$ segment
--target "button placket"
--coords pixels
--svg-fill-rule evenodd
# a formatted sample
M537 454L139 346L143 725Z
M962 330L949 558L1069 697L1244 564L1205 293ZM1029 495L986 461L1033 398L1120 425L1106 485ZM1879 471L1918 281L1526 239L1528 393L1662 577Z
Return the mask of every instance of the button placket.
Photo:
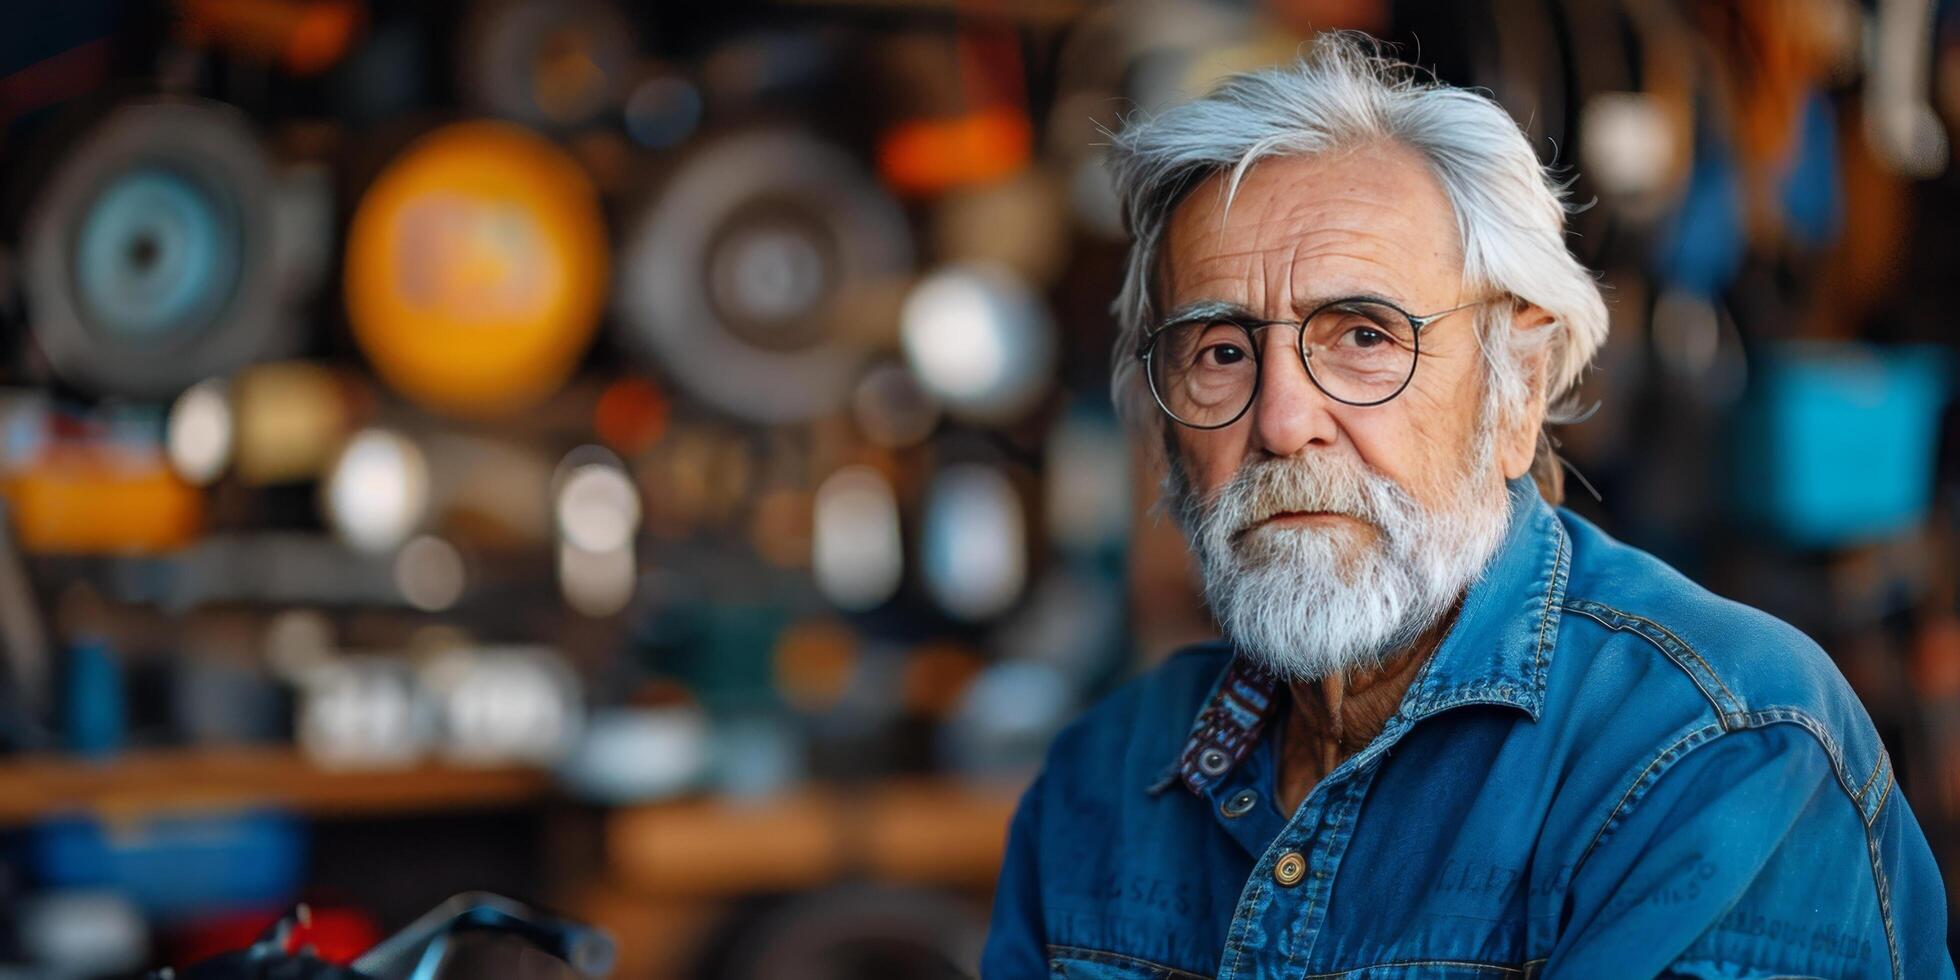
M1212 819L1241 846L1249 857L1256 861L1264 857L1283 830L1285 822L1271 803L1273 790L1270 740L1263 739L1252 747L1246 758L1219 780L1207 793Z
M1309 792L1297 810L1266 846L1263 859L1242 893L1223 953L1220 980L1293 974L1310 960L1315 942L1323 928L1334 876L1352 830L1352 817L1380 769L1382 753L1399 740L1409 726L1391 724L1371 747L1345 761ZM1291 852L1303 858L1303 877L1290 886L1280 884L1277 865ZM1230 826L1244 826L1244 820L1228 822Z
M1281 964L1297 962L1304 936L1294 927L1305 909L1316 900L1312 888L1301 887L1302 880L1311 883L1306 855L1311 852L1328 805L1317 786L1282 830L1268 843L1265 853L1271 863L1262 862L1248 882L1235 915L1234 925L1229 934L1220 980L1269 976ZM1297 872L1281 869L1298 862Z
M1360 806L1381 766L1371 761L1350 774L1344 783L1345 792L1326 802L1313 846L1308 852L1312 855L1310 874L1297 890L1304 895L1304 912L1285 927L1296 930L1292 945L1299 955L1301 964L1311 962L1312 953L1324 928L1331 897L1332 881L1351 840Z

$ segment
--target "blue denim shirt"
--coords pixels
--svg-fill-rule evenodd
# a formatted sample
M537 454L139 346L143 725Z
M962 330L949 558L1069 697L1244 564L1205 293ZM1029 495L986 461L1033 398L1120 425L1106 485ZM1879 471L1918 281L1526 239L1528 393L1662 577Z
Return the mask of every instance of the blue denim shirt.
M1826 653L1787 623L1709 593L1659 561L1542 500L1528 480L1513 481L1507 537L1381 733L1319 783L1290 815L1276 808L1275 717L1287 695L1218 644L1190 648L1113 693L1060 735L1014 817L981 972L985 978L1612 977L1953 977L1942 878L1871 721Z

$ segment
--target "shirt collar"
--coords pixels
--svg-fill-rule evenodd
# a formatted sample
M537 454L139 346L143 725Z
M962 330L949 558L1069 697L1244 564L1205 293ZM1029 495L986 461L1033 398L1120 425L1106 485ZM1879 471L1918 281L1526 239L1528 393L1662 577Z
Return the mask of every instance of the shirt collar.
M1408 725L1453 707L1476 703L1510 706L1526 713L1534 722L1539 718L1569 570L1570 546L1564 527L1527 475L1508 482L1510 509L1505 536L1481 575L1470 587L1454 624L1406 691L1396 715ZM1211 689L1177 757L1160 773L1149 789L1155 793L1179 781L1199 796L1238 766L1249 754L1284 696L1277 678L1244 656L1233 656Z

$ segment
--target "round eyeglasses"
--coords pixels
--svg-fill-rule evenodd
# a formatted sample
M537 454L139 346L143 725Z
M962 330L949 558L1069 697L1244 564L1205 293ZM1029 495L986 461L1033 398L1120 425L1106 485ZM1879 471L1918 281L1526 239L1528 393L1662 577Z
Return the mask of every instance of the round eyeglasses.
M1260 385L1259 350L1253 332L1267 326L1296 324L1290 320L1265 320L1213 315L1176 319L1151 332L1138 350L1155 401L1173 420L1196 429L1216 429L1235 423L1251 406ZM1347 297L1322 304L1297 323L1300 330L1297 347L1310 379L1326 396L1348 405L1364 407L1382 404L1396 397L1408 386L1416 369L1422 328L1447 315L1489 302L1482 299L1426 315L1412 315L1390 301L1374 297Z

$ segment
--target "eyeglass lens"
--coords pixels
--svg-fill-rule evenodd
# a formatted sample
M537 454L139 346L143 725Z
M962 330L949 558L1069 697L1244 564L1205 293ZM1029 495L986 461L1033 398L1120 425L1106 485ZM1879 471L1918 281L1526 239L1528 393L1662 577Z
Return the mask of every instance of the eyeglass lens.
M1152 390L1167 413L1188 425L1211 427L1227 424L1243 413L1257 392L1259 367L1257 342L1250 327L1232 320L1180 322L1156 334L1148 361ZM1301 352L1312 381L1331 398L1355 405L1375 404L1395 396L1413 375L1417 354L1416 330L1407 316L1391 306L1367 301L1343 301L1316 310L1303 325L1300 337Z

